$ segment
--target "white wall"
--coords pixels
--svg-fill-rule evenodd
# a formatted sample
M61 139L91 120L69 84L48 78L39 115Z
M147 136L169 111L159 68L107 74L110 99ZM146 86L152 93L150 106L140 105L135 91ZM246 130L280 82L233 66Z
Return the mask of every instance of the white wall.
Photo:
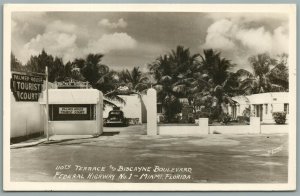
M45 117L45 105L40 105L44 103L42 95L39 102L16 102L14 97L11 92L11 108L10 112L11 116L11 138L25 136L36 133L39 133L43 134L45 129L44 125ZM97 102L97 115L96 120L92 121L53 121L49 123L49 128L50 134L82 134L86 135L101 134L103 130L101 126L100 116L102 116L100 102L102 102L102 92L95 90L90 90L85 89L82 94L83 97L90 92L89 99L95 99L91 101ZM53 102L53 98L58 99L60 98L56 93L54 96L53 92L59 91L50 89L49 92L49 102ZM73 90L68 90L68 92L78 91L78 89ZM72 99L68 99L68 101L72 101ZM83 99L84 102L88 99Z
M58 135L99 135L103 133L103 129L102 125L103 121L103 117L102 113L103 109L102 107L103 103L103 93L95 89L49 89L49 104L92 104L96 106L96 119L92 120L88 120L56 121L51 121L49 124L49 132L51 136L53 134ZM45 100L43 100L39 102L41 103L43 108L45 107ZM44 118L45 126L47 121Z
M11 138L25 136L36 133L42 132L44 131L43 122L44 113L42 108L39 102L16 102L14 97L12 93L11 94L11 111L10 109L11 117Z
M273 103L273 112L283 112L284 110L284 103Z
M261 131L263 134L278 133L289 133L289 125L287 124L282 124L284 125L278 124L273 124L271 125L261 125Z
M244 113L245 109L249 108L249 105L243 104L242 103L239 107L238 109L237 107L237 116L243 116L243 111Z
M123 104L119 102L113 101L113 103L117 105L124 113L124 116L127 118L137 118L139 119L139 123L142 123L142 104L140 99L138 95L134 94L136 95L119 95L126 103L127 104ZM108 113L113 109L111 106L106 106L104 111L103 113L103 117L106 118L108 117Z
M83 121L50 121L49 124L49 134L52 135L97 135L99 134L97 128L96 130L97 124L98 123L94 120L87 120Z

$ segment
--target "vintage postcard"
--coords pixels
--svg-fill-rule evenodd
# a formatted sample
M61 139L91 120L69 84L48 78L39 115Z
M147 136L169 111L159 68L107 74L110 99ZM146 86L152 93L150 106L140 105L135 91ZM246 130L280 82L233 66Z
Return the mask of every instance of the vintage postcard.
M198 191L291 191L296 189L296 5L290 4L240 4L79 4L26 4L5 4L4 9L4 45L3 82L4 86L3 173L3 186L5 191Z

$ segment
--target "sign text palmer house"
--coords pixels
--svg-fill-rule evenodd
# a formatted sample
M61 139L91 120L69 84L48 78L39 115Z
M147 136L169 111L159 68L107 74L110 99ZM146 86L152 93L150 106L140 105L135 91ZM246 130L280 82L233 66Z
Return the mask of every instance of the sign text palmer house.
M59 114L87 114L87 108L85 107L59 107Z
M11 84L11 89L16 99L16 101L38 101L39 95L42 92L43 78L42 76L33 76L18 74L13 73L12 75Z

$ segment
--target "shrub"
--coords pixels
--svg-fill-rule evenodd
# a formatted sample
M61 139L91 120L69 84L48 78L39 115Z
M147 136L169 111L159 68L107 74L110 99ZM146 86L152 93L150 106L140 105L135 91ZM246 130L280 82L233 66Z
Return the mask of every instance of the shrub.
M171 97L169 98L164 100L163 105L164 110L165 108L164 114L165 118L165 122L172 123L178 122L179 120L177 118L177 114L181 112L182 106L178 99L174 99Z
M272 114L274 119L277 124L285 124L286 120L286 112L273 112L273 114Z
M223 114L221 114L221 120L224 124L228 124L231 120L231 116L229 114L225 113Z
M251 119L247 116L237 116L237 122L240 123L248 123L250 120Z
M245 108L242 114L244 117L248 117L250 120L250 117L251 113L249 108Z
M214 134L222 134L219 132L214 130L213 133Z
M210 114L211 113L207 112L197 111L195 115L196 119L201 118L209 118Z
M165 123L166 122L164 114L159 114L158 116L160 124L161 123Z
M210 111L197 111L195 115L196 119L203 118L208 118L209 120L209 124L212 124L213 120L211 116L211 115Z

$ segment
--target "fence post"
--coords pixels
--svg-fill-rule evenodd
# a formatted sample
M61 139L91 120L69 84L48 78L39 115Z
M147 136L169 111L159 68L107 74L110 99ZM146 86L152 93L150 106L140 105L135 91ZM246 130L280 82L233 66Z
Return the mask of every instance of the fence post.
M156 90L152 88L149 88L147 92L147 128L147 135L157 135L157 95Z
M97 125L96 129L97 131L96 135L101 135L103 132L103 123L104 125L103 120L104 120L103 117L103 106L104 108L103 101L103 94L100 90L99 92L99 101L96 106L97 109L95 110L97 111L96 114L96 127Z
M261 126L260 117L250 117L250 130L251 128L250 132L252 133L256 133L261 134Z
M208 118L199 118L199 126L200 132L206 134L210 134L209 129L208 122Z

